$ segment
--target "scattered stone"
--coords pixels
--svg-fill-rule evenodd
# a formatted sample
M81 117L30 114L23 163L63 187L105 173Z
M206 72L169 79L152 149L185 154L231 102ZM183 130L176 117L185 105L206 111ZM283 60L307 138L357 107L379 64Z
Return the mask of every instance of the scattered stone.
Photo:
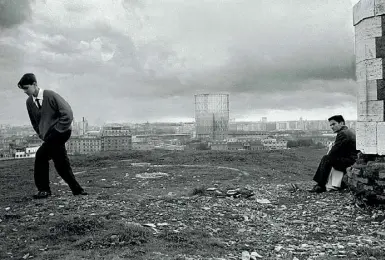
M146 172L145 173L137 174L135 176L136 178L149 179L154 179L159 178L166 177L170 176L166 173L160 172L154 172L150 173Z
M271 202L267 199L257 199L256 201L261 204L270 204Z
M263 258L261 255L256 252L253 252L249 255L251 256L251 260L255 260L259 258Z
M250 260L250 256L251 257L249 252L247 251L243 251L242 254L242 258L240 259L245 260Z
M117 235L113 235L110 237L111 241L116 242L120 241L119 240L119 236Z
M279 252L284 248L281 246L276 246L274 250L277 252Z
M31 255L28 253L26 254L21 258L26 259Z
M46 251L48 249L48 245L47 245L43 248L38 249L41 251Z
M141 162L143 163L131 163L131 166L138 167L146 167L151 166L151 163Z
M232 196L238 194L238 191L236 190L228 190L226 193L227 195Z
M143 226L151 227L152 228L156 228L156 225L151 223L145 223L147 224L143 224Z
M8 207L4 209L6 210L4 211L8 211L12 208Z
M385 238L385 232L379 231L377 231L376 234L381 237L384 238Z

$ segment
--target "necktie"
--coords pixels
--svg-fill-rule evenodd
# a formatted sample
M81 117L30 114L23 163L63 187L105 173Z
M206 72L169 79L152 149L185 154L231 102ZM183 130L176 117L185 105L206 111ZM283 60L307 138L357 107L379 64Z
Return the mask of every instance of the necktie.
M39 109L41 109L41 105L38 98L37 100L36 98L36 102Z

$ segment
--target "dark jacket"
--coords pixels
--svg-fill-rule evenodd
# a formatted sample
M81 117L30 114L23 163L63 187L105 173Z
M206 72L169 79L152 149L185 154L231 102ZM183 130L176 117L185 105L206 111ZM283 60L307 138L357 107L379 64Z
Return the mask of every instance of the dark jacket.
M42 106L40 110L38 108L35 104L32 97L29 97L26 102L27 108L31 123L34 129L39 136L42 140L46 141L47 137L55 130L60 133L66 132L71 129L71 125L73 120L73 114L72 110L70 106L60 95L53 91L49 90L44 90L43 95L43 99Z
M358 151L356 149L356 137L355 133L346 126L343 126L340 131L337 132L337 134L335 142L332 148L329 152L328 155L332 160L335 159L346 159L351 160L353 163L357 158Z

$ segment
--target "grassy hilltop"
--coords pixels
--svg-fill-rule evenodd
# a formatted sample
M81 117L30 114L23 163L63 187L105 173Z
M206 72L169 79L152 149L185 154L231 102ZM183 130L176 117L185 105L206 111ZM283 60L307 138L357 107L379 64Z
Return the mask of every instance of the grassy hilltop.
M349 192L324 193L320 195L310 194L303 190L312 187L311 179L322 155L326 153L325 149L304 148L282 151L228 152L206 151L162 151L118 153L71 157L71 161L78 180L90 195L75 198L51 166L51 187L53 196L45 200L32 200L30 196L36 192L33 182L33 159L0 161L0 259L107 259L111 260L126 259L181 259L241 259L242 251L255 252L263 259L385 259L385 243L384 212L379 209L362 209L355 206ZM297 183L301 190L294 192L290 191L290 183Z

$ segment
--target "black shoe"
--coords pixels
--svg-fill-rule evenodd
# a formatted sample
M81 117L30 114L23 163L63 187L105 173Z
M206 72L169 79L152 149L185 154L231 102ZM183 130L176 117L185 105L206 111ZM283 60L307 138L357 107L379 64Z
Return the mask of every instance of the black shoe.
M33 195L33 198L36 199L44 199L49 197L50 195L51 197L51 192L49 191L39 191L37 194Z
M74 197L75 196L82 195L88 195L88 193L83 190L82 190L78 192L73 192Z
M324 186L316 185L310 190L309 191L309 192L314 193L319 193L326 192L326 187Z

